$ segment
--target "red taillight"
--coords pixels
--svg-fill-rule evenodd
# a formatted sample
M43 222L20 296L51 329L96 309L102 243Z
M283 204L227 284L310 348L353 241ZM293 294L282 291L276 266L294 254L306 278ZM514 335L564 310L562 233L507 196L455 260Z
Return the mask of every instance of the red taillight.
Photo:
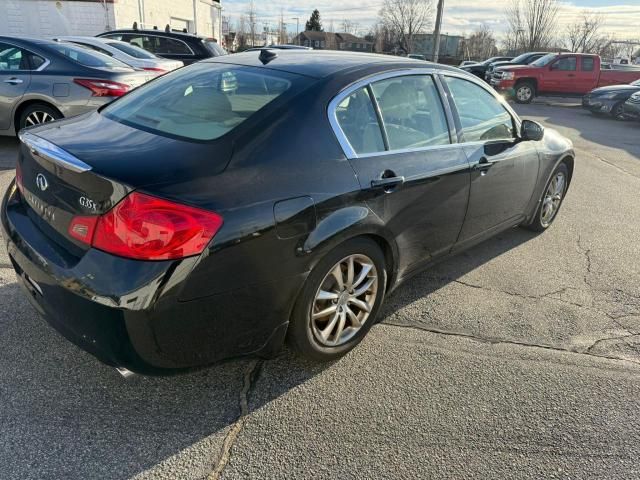
M21 194L23 193L23 180L21 168L19 163L17 163L16 166L16 185Z
M130 89L129 85L108 80L94 79L74 79L74 82L92 91L92 96L102 97L109 96L121 96L127 93Z
M200 254L224 223L222 217L215 213L176 203L140 193L134 192L126 197L111 210L99 217L76 217L72 220L69 230L70 235L103 251L123 257L146 260L158 260L175 259ZM79 235L87 231L89 241L85 241L72 233L73 225L78 225ZM95 228L92 233L87 218L95 218Z

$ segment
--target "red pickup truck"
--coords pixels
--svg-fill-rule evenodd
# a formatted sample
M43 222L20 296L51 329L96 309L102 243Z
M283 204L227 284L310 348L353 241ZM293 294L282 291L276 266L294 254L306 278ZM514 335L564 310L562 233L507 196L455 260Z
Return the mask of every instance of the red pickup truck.
M495 89L512 97L519 103L530 103L536 95L549 94L574 95L583 95L598 87L619 84L627 84L640 78L640 70L601 70L601 58L596 55L568 53L546 55L529 65L519 65L499 67L490 81Z

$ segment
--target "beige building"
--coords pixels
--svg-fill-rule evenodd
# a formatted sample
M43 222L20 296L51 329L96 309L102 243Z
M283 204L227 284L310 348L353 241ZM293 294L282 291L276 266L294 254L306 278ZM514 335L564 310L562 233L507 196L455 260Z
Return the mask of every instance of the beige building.
M220 0L0 0L0 35L22 35L43 36L66 35L94 35L107 30L119 28L131 28L135 21L140 28L156 28L163 30L168 23L172 29L184 30L203 36L219 39L222 25Z

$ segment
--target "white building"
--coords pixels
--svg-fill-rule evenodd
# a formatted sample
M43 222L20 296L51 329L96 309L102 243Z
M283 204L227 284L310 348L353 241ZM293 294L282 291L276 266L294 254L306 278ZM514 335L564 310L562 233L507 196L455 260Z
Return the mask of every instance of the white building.
M120 28L131 28L134 22L138 23L139 28L151 28L155 26L162 31L168 23L174 29L182 30L217 39L221 38L222 21L220 0L0 0L0 35L56 36L61 35L95 35L103 31Z

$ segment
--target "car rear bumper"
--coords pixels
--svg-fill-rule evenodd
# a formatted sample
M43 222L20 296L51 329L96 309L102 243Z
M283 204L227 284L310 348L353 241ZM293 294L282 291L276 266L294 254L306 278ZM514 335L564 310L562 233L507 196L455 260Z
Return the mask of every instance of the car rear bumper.
M640 103L634 103L626 102L624 105L623 111L623 115L629 118L639 120L640 118Z
M586 96L582 98L582 107L585 109L595 113L602 113L606 114L611 112L613 108L618 102L618 100L604 99L596 97L597 98Z
M31 303L47 322L69 340L107 364L145 374L163 374L175 369L198 367L231 357L271 351L280 347L284 339L291 307L306 275L298 275L269 284L255 285L191 301L180 301L179 296L185 280L198 259L194 256L181 261L141 262L117 257L92 249L78 261L69 258L32 223L24 205L14 199L18 194L12 185L5 196L0 212L0 222L4 243L19 281Z

